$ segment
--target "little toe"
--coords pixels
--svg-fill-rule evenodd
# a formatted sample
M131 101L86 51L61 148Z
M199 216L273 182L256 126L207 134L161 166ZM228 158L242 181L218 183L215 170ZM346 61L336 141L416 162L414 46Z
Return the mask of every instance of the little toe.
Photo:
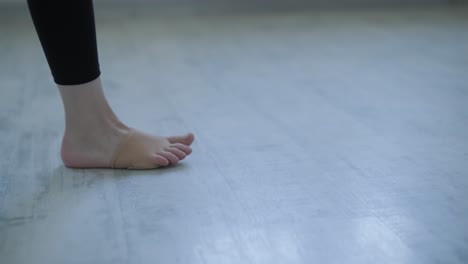
M182 151L187 155L191 154L192 150L190 147L181 143L173 143L175 144L171 144L170 147L175 148L176 148Z
M179 160L183 160L186 156L186 154L182 151L174 147L169 147L165 149L167 150L165 151L168 151L177 156Z
M168 151L164 151L159 154L161 155L166 158L166 159L170 161L170 164L174 164L178 162L179 160L177 156L172 153Z
M179 143L183 144L187 146L189 146L193 143L194 139L194 135L191 133L188 134L183 136L178 136L168 137L169 142L172 143Z
M160 166L166 166L170 164L169 160L163 156L161 155L155 155L155 159L154 159L156 164Z

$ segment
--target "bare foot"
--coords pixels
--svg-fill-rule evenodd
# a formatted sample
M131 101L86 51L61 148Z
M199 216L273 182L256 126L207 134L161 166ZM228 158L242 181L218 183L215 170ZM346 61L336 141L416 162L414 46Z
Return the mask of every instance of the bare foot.
M129 127L124 124L116 117L104 96L100 79L99 78L91 82L79 85L67 86L58 85L64 104L66 119L66 127L61 149L61 156L65 166L76 168L114 168L137 169L151 169L174 164L187 157L192 151L190 147L194 139L193 133L182 136L165 137L148 134Z
M113 168L136 169L152 169L175 164L190 155L192 151L190 146L194 139L193 134L188 134L184 136L164 137L147 134L132 128L117 128L113 131L108 133L94 134L85 135L87 134L66 133L62 141L61 156L64 163L67 167L80 168Z

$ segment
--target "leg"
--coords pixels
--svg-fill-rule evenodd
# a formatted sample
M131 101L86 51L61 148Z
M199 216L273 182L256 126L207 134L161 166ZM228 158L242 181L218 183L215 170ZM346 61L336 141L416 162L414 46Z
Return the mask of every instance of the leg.
M194 138L192 134L175 137L163 137L150 135L128 127L118 119L108 103L104 94L100 77L92 0L69 1L57 0L27 0L35 27L55 81L58 86L64 106L66 120L64 137L62 143L61 155L65 165L79 168L100 167L148 169L176 163L191 153L190 145Z

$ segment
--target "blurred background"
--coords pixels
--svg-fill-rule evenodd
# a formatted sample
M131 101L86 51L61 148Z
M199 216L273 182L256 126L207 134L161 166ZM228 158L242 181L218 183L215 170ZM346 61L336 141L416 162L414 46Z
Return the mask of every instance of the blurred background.
M178 166L157 171L73 170L63 167L59 153L64 124L62 106L24 0L0 0L0 179L0 263L185 263L412 263L468 263L468 5L464 0L95 0L95 12L102 77L106 93L117 114L131 126L162 135L192 132L196 135L193 154Z

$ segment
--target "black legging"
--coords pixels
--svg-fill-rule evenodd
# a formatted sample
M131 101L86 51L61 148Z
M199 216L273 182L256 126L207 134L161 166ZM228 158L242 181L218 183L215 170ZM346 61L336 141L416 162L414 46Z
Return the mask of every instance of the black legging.
M93 4L92 0L28 0L28 6L38 35L53 76L56 83L63 85L73 85L85 83L96 79L100 74L96 38Z

